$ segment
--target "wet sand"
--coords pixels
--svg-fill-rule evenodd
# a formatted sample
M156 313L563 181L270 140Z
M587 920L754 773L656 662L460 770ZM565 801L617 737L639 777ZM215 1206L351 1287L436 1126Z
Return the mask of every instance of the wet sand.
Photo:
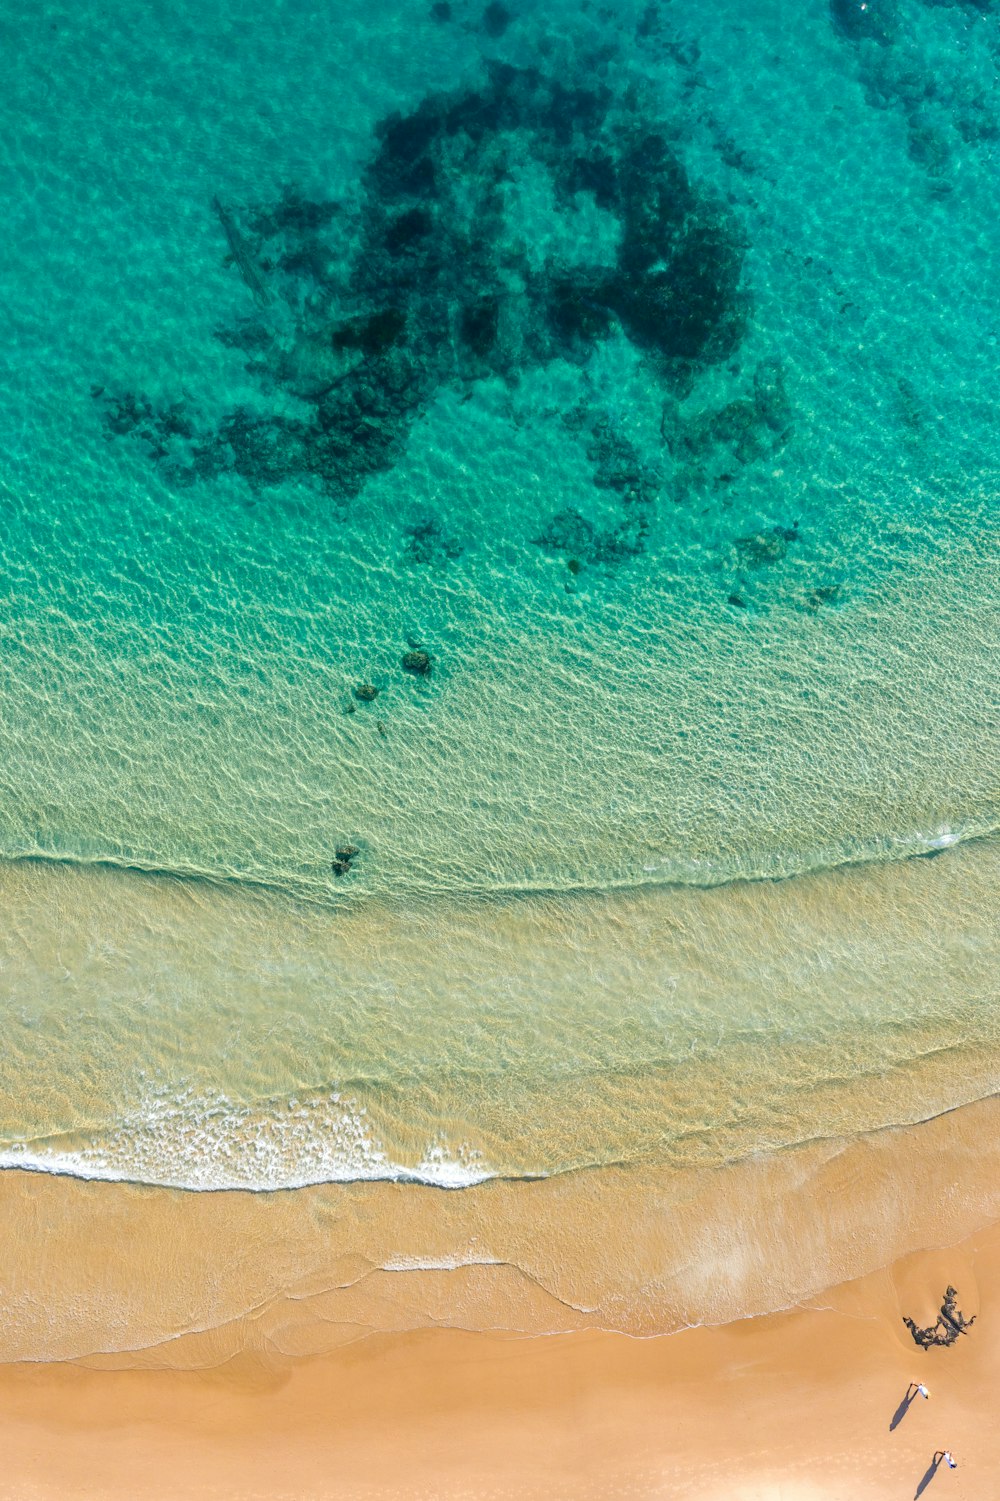
M816 1501L820 1498L911 1497L939 1447L953 1448L961 1468L935 1474L928 1495L987 1497L1000 1469L1000 1431L993 1420L995 1384L1000 1377L1000 1230L999 1225L948 1251L919 1253L788 1313L646 1340L593 1331L524 1340L438 1329L369 1338L321 1358L278 1364L244 1356L210 1372L90 1370L67 1364L5 1366L0 1371L3 1459L0 1496L20 1501L75 1496L142 1501L188 1498L295 1498L690 1497L705 1501ZM947 1282L957 1285L964 1312L979 1314L971 1333L951 1349L918 1351L901 1323L900 1309L930 1322ZM910 1380L926 1380L932 1399L915 1399L893 1433L889 1427Z

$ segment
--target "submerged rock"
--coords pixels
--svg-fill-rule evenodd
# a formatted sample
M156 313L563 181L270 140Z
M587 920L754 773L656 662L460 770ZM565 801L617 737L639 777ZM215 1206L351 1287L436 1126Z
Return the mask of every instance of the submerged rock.
M432 670L432 658L424 649L409 649L403 655L401 661L403 670L414 675L423 676L429 676Z
M346 875L351 869L354 862L361 851L359 847L351 844L337 846L331 866L334 874L339 877Z
M780 561L786 556L789 543L798 539L798 529L776 526L769 530L737 538L734 544L738 553L752 566L760 566Z
M354 697L360 701L366 703L372 702L377 698L380 691L379 688L369 683L364 683L355 687L353 690Z

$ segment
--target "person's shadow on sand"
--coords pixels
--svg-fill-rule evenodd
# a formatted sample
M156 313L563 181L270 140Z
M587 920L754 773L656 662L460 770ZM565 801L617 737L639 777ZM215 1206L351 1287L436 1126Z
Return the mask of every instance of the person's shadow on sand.
M893 1432L898 1426L908 1411L918 1392L917 1384L911 1382L892 1418L889 1425L889 1431Z
M942 1450L935 1453L927 1470L921 1479L915 1492L914 1501L918 1501L921 1496L935 1476L944 1456Z

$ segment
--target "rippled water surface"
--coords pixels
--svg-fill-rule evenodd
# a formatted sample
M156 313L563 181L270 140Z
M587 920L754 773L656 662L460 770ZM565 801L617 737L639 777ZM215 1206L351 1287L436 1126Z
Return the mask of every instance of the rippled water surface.
M47 864L11 866L0 1120L4 1162L189 1187L275 1187L342 1177L414 1177L448 1185L618 1161L708 1161L926 1113L991 1087L997 750L998 196L1000 22L994 5L942 0L870 5L691 4L259 6L178 2L164 8L51 4L0 24L8 129L0 135L8 218L0 291L9 334L0 347L0 856L95 867L63 878ZM109 863L164 875L111 877Z

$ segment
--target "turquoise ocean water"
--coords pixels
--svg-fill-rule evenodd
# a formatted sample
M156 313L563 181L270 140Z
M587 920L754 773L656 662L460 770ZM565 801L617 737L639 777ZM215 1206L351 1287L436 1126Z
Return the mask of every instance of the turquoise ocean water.
M674 3L214 4L126 5L75 0L2 18L5 252L0 261L0 856L9 861L0 1122L4 1163L192 1187L277 1187L331 1177L412 1176L450 1184L621 1160L715 1160L822 1130L849 1131L958 1102L951 1074L907 1102L906 1075L929 1053L993 1046L993 836L1000 826L997 563L1000 337L1000 15L989 0ZM893 1081L862 1121L835 1092L870 1077ZM942 851L915 874L880 887L878 870ZM845 866L866 866L855 887L822 885ZM775 1041L789 1102L775 1105Z

